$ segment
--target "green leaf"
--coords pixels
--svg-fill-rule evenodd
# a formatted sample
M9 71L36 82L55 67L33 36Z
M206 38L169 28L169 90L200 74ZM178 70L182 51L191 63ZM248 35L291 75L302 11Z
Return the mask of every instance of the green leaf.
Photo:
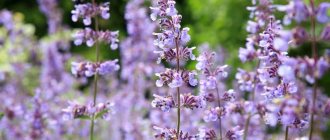
M108 110L104 110L102 111L97 113L95 117L95 119L102 117L104 114L108 112Z
M82 115L75 118L76 119L89 120L91 120L91 117L86 115Z
M4 113L2 112L0 112L0 120L4 117Z

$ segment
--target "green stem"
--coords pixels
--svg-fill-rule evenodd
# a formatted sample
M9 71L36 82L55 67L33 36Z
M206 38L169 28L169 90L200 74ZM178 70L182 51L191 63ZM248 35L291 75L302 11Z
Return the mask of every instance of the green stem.
M288 140L289 127L290 126L286 126L285 133L285 140Z
M97 91L98 79L98 74L96 71L94 78L94 86L93 103L93 108L96 104ZM90 136L90 140L94 140L94 128L95 118L95 114L93 114L91 119ZM99 54L100 52L99 47L97 39L95 42L96 52L95 51L96 57L96 62L98 65L99 59ZM96 32L100 31L99 30L98 23L98 19L96 15L94 18L94 20L95 24L94 24ZM96 5L95 0L92 0L93 5Z
M177 132L176 136L178 140L179 140L180 132L180 108L181 105L180 100L180 89L181 88L177 87L177 100L178 104L177 115L178 119L177 120ZM177 53L176 59L177 67L176 65L177 69L177 72L181 71L180 70L180 65L179 58L178 53L179 55L179 49L178 40L176 37L176 55Z
M314 0L310 0L310 5L312 9L311 19L310 17L312 28L311 27L312 33L312 52L314 60L314 73L316 69L317 60L318 62L318 57L316 43L315 26L315 11ZM314 76L315 82L313 86L313 96L312 103L311 114L310 125L309 140L312 140L313 136L314 122L314 111L315 105L317 94L317 78L315 74L312 76Z
M249 125L251 117L251 115L249 112L248 117L245 124L244 133L243 140L246 140L247 138L248 131L249 129Z
M221 102L220 95L217 83L216 84L216 93L217 91L218 105L220 109L221 107ZM219 116L219 128L220 140L222 140L222 125L221 116Z

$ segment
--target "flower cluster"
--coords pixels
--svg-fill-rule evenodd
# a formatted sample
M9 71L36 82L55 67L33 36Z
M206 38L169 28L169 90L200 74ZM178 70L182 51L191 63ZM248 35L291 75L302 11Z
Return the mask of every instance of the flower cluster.
M117 31L95 31L90 28L86 28L83 30L81 30L74 34L74 44L76 45L80 45L84 42L86 42L86 44L88 47L92 47L95 43L96 42L104 42L110 44L110 48L113 50L117 49L118 48L118 44L117 43L119 42L118 38L119 32Z
M108 2L97 5L91 3L77 4L73 7L75 7L75 9L71 11L72 15L71 19L73 20L71 21L77 22L79 18L82 18L83 20L84 25L91 25L92 21L92 18L98 15L99 15L104 19L108 19L110 18L110 14L109 12L110 8L109 7L110 3Z
M191 72L184 70L179 71L179 72L175 70L167 69L166 70L166 71L162 73L156 73L156 77L157 75L160 79L156 81L156 85L159 87L161 87L165 84L167 84L169 87L174 88L182 86L184 83L188 84L192 86L196 86L197 84L197 79L195 79L196 72Z
M85 77L90 77L96 74L96 73L100 75L106 75L114 72L115 71L119 70L119 67L121 67L117 64L118 60L114 60L112 61L106 61L101 63L83 62L72 62L72 66L71 71L75 76L80 77L80 76Z
M102 103L98 103L98 104L94 106L93 104L85 105L81 105L76 102L69 102L69 106L67 108L63 109L62 108L63 115L63 119L66 120L70 120L78 118L84 118L84 119L93 117L95 113L96 115L96 117L100 117L107 120L108 118L109 120L110 116L113 112L113 108L114 104L109 102Z

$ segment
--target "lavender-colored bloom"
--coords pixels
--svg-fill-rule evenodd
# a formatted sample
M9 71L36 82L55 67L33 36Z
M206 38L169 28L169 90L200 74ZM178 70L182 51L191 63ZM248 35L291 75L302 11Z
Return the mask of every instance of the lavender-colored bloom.
M300 45L307 41L308 40L308 36L309 38L307 31L302 27L298 27L300 26L296 27L293 29L292 30L292 34L293 40L291 42L295 45Z
M58 2L55 0L38 0L40 10L46 15L48 22L48 32L50 33L54 33L59 30L62 20L62 13L59 8L58 6Z
M250 61L254 59L257 53L256 52L255 47L254 49L253 45L246 45L246 48L239 48L239 57L242 62Z
M221 107L214 107L216 108L211 108L207 109L204 113L204 118L203 116L204 121L208 122L213 121L217 121L218 119L223 117L226 113L226 112L225 108Z
M181 75L179 73L175 72L173 75L173 77L172 81L168 84L170 86L168 87L175 88L179 87L183 85L183 81ZM190 77L189 80L190 82Z
M284 78L282 79L286 82L292 81L295 80L295 75L294 70L291 66L285 65L281 65L278 70L279 77L280 76Z
M328 11L330 7L330 3L324 2L322 4L321 2L317 10L316 19L321 23L326 23L330 21L330 17L328 15Z
M246 28L247 31L253 34L258 32L260 27L259 27L258 23L257 23L253 21L248 21L248 24Z
M264 117L265 123L273 127L275 127L278 122L279 118L278 117L275 113L266 113Z
M192 86L196 86L196 82L197 82L195 78L193 77L196 75L195 72L181 71L177 72L176 70L167 69L165 72L161 73L156 73L156 76L160 77L158 78L160 79L156 81L156 85L159 87L163 86L163 84L166 84L172 88L180 87L181 86L185 83L189 84Z
M118 45L116 44L119 42L118 37L119 32L117 31L95 31L90 28L85 28L84 30L80 30L74 34L73 39L74 37L74 44L76 45L80 45L84 42L86 42L86 44L88 47L92 47L96 41L104 42L110 44L110 48L113 50L117 49Z
M235 77L237 81L237 82L239 85L239 89L242 91L252 91L253 87L254 87L253 83L255 75L253 72L248 72L242 69L238 69L238 73L236 73Z
M190 74L189 72L189 84L192 86L196 86L198 82L196 78L195 77L197 74L195 72L191 72Z
M240 128L241 127L237 126L235 127L230 130L226 132L226 138L230 140L236 140L240 139L244 132L244 130L240 130Z
M222 99L222 100L227 101L231 101L231 102L235 100L235 95L233 95L237 93L232 89L230 89L224 93Z
M199 108L203 108L205 105L206 104L202 97L198 96L191 95L189 92L188 94L180 95L181 100L182 104L182 106L183 106L190 109Z
M119 65L117 64L118 60L116 59L117 60L109 61L108 61L101 63L98 69L99 74L102 75L106 75L111 73L115 71L118 71L119 69Z
M119 65L117 64L118 60L114 60L112 61L106 61L101 63L83 62L78 63L76 62L72 62L71 66L72 64L71 70L72 74L79 77L79 76L83 76L90 77L97 73L101 75L106 75L114 72L115 71L119 70Z
M92 17L99 15L104 19L108 19L110 17L109 8L109 2L104 3L99 5L94 5L90 3L80 4L75 5L75 9L71 11L72 15L72 21L77 22L79 18L83 18L83 23L86 25L90 25L92 21L91 20Z
M151 102L152 107L160 108L161 110L165 112L169 112L171 108L175 107L175 103L172 97L171 96L165 97L163 97L155 94L153 95L155 98L152 102L152 104Z
M14 26L15 23L14 22L12 18L14 18L11 16L13 16L11 12L7 10L2 10L0 11L0 15L2 18L0 20L0 24L4 25L4 27L8 30L12 30Z
M211 129L211 130L204 129L200 128L202 129L198 129L198 135L196 136L198 139L205 140L210 140L218 138L216 136L216 135L215 131Z
M303 21L307 20L310 15L310 14L307 7L303 1L301 0L292 0L294 1L290 1L288 5L283 6L279 6L276 8L280 11L285 11L286 13L285 17L284 18L284 24L290 24L292 19L299 23Z
M275 38L274 41L274 48L278 50L283 52L288 50L288 45L289 45L287 41L281 38Z
M326 41L330 41L330 25L326 25L322 32L321 37L322 39Z
M62 109L63 114L64 112L63 117L64 120L69 120L74 119L78 117L80 117L86 114L86 106L80 105L76 102L69 102L69 106L66 107L68 108Z

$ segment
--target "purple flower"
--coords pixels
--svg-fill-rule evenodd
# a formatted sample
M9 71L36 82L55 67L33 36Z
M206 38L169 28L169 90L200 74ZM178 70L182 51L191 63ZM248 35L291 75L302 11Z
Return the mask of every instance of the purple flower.
M242 62L250 61L254 59L256 57L257 53L253 45L246 45L246 48L239 48L239 57ZM247 44L249 43L248 41Z
M297 22L299 23L308 19L309 15L310 15L307 7L302 0L292 0L294 1L289 1L291 2L287 5L283 6L279 6L276 8L280 11L285 11L286 13L283 23L287 25L291 23L291 19L293 19Z
M225 108L221 107L214 107L216 108L211 108L207 109L204 113L204 117L203 118L205 122L216 121L220 118L222 118L226 113L226 112Z
M93 76L97 71L100 75L106 75L118 70L119 69L119 65L117 64L118 60L114 60L112 61L108 61L101 63L82 62L78 63L76 62L72 62L71 72L76 76L84 76L89 77Z
M186 27L182 29L181 34L181 38L180 36L181 42L181 44L184 45L190 41L190 34L189 36L188 31L191 30L187 27Z
M176 72L176 73L173 74L173 78L171 82L172 83L167 84L170 86L168 87L174 88L179 87L183 85L183 81L181 75L180 74Z
M176 11L175 4L176 2L174 0L170 0L166 3L168 4L168 8L166 10L166 14L169 16L173 16L177 14L177 9Z
M94 5L90 3L82 4L78 4L74 6L75 8L75 9L71 11L72 15L71 19L73 20L71 21L77 22L79 18L83 18L83 21L84 25L90 25L92 21L91 18L97 15L102 15L100 16L104 19L108 19L110 17L109 10L109 2L104 3L99 5Z
M237 93L232 89L230 89L224 93L222 99L222 100L227 101L231 101L232 103L235 99L235 95L233 95Z
M275 38L274 41L274 48L280 51L284 52L288 50L288 45L289 45L287 41L281 38Z
M264 119L265 123L273 127L275 127L278 121L279 120L278 115L277 115L273 113L266 113L264 117Z
M240 130L240 128L241 127L237 126L235 127L230 130L226 132L226 138L230 140L236 140L240 139L243 134L244 134L244 130Z
M202 129L198 129L198 133L197 138L203 140L211 140L216 139L216 134L214 130L208 130L204 129L200 128Z
M118 47L118 41L119 43L118 36L119 32L117 31L95 31L90 28L85 28L84 30L80 30L74 34L73 39L74 37L74 44L76 45L80 45L84 42L86 42L87 47L91 47L96 43L94 42L99 41L104 42L110 44L110 48L113 50L117 49Z
M330 24L328 25L326 25L322 32L321 37L322 39L326 41L330 41Z
M196 86L198 82L196 78L194 77L197 75L196 72L193 72L189 73L189 84L192 86Z
M248 26L247 24L246 30L250 33L254 34L258 32L260 27L259 27L258 23L257 23L253 21L248 21Z
M280 76L284 78L282 79L286 82L289 82L295 80L295 74L294 70L291 66L285 65L281 65L278 70L279 77Z
M320 3L319 7L318 7L316 16L317 20L321 23L326 23L330 21L330 17L328 15L328 11L330 10L328 10L330 7L330 3L324 2L322 3Z
M101 75L106 75L111 73L115 71L118 71L119 69L118 60L116 59L117 60L109 61L108 61L101 63L98 69L98 73Z
M161 110L165 112L169 112L171 108L175 107L175 103L172 97L171 96L163 97L155 94L153 95L155 98L152 102L152 104L151 102L152 107L160 108Z

